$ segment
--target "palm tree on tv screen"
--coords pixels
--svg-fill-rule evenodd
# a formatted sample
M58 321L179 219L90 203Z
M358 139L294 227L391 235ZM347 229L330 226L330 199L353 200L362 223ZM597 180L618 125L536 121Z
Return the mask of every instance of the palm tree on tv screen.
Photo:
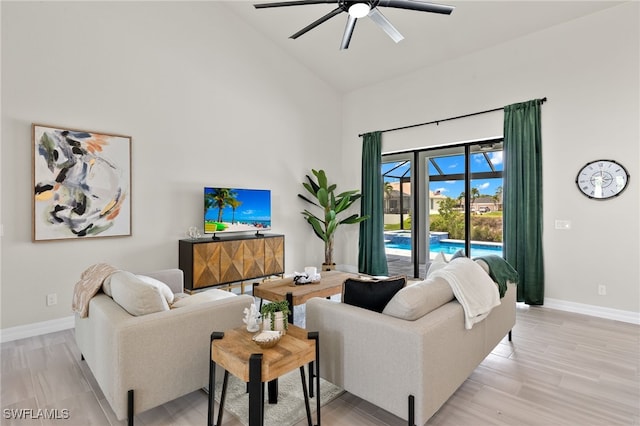
M241 205L242 205L242 201L241 201L236 198L231 198L228 200L228 204L232 209L232 218L231 222L233 225L236 221L235 220L235 212L237 208Z
M237 200L237 193L229 188L215 188L211 194L211 198L213 201L213 205L218 208L218 217L217 221L222 222L223 211L226 206L230 206L230 200Z

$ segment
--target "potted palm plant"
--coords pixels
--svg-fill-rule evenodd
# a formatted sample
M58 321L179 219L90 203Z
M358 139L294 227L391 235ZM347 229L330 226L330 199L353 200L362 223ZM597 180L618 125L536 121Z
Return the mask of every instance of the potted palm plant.
M264 330L269 330L280 331L284 334L288 328L288 316L291 312L287 300L270 302L262 306L261 311Z
M298 194L300 198L319 208L321 212L317 215L306 209L301 213L312 227L315 235L324 241L324 257L323 270L330 270L334 268L333 256L334 238L337 228L343 224L356 224L368 219L368 216L361 216L353 214L343 219L338 218L339 214L345 211L357 200L361 197L358 190L351 190L336 194L337 184L329 184L324 170L312 170L315 179L308 175L306 176L308 181L302 184L311 197Z

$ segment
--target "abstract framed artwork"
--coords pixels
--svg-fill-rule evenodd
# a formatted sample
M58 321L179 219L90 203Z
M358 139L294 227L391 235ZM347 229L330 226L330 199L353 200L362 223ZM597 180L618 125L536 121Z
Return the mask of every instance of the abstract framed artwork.
M55 240L126 236L131 235L131 137L32 124L33 166L33 241Z

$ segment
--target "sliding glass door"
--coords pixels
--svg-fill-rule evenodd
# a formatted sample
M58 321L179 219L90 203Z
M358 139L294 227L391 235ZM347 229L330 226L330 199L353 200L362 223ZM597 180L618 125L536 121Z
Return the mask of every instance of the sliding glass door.
M383 188L384 233L389 275L399 275L416 276L414 271L416 263L416 250L413 244L417 241L415 237L416 227L414 221L415 199L414 181L412 177L415 173L414 166L414 153L408 153L395 155L383 156L382 166Z
M459 251L470 257L476 257L491 254L502 255L502 141L498 139L442 148L423 150L383 156L382 174L384 182L385 239L390 274L403 274L424 279L426 266L441 251L448 260Z

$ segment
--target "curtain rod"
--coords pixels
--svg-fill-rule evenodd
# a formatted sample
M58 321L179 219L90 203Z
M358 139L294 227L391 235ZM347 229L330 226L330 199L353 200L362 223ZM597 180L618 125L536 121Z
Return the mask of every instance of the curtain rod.
M401 130L422 126L434 124L438 125L442 122L450 121L454 120L483 114L497 111L504 110L504 107L501 107L473 113L458 116L427 122L410 125L394 128L379 131L382 133L390 132L394 131ZM547 101L546 97L539 99L541 104ZM365 134L360 134L357 136L361 137Z

